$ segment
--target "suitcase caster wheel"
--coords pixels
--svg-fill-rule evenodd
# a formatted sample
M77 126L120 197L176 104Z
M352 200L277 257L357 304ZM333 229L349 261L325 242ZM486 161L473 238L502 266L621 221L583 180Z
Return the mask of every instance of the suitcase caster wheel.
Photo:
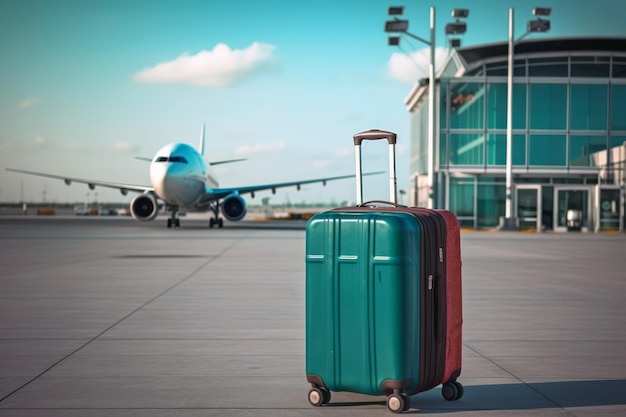
M321 389L323 396L323 405L325 405L329 403L331 399L331 391L324 387L319 388Z
M387 406L390 411L394 413L400 413L409 409L410 405L408 396L405 394L393 394L388 397L387 402Z
M460 383L456 382L447 382L443 385L442 392L442 396L448 401L454 401L460 399L463 395L464 391L463 387Z
M309 391L308 396L308 400L310 404L316 407L320 407L321 406L330 403L331 395L329 390L323 387L314 387Z
M456 400L458 400L463 397L464 392L464 388L462 384L458 382L455 381L454 383L458 390L458 394Z

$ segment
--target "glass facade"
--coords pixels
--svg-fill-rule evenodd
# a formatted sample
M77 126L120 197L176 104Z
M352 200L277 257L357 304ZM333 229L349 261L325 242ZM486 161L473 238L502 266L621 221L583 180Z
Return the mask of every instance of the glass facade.
M599 130L603 131L607 129L608 115L608 85L573 84L571 87L570 101L571 117L570 126L571 130L580 130L584 131L595 130Z
M567 143L565 135L531 134L529 137L529 166L540 167L552 166L553 167L565 167L567 159L566 156Z
M567 108L567 84L530 84L529 122L531 130L549 129L554 130L566 130Z
M497 178L483 177L477 179L477 186L478 190L477 201L477 227L493 227L498 226L499 218L504 211L505 207L506 190L504 180L504 178Z
M535 197L544 203L540 219L545 229L560 226L563 212L551 215L574 200L578 205L591 204L595 195L588 187L611 185L623 187L626 156L626 44L623 52L583 52L553 51L553 56L534 57L530 54L515 59L512 108L512 161L514 183L543 184ZM491 58L488 63L475 63L460 77L451 76L452 71L442 70L437 89L437 133L435 175L440 175L439 188L445 187L445 192L434 190L440 197L432 204L453 211L465 227L495 227L504 215L506 194L505 171L507 152L507 75L506 55L499 60ZM427 175L427 91L412 112L411 172L415 176ZM412 205L426 206L428 195L414 189ZM616 191L601 192L612 200L611 215L615 217ZM562 184L580 184L581 190L561 190ZM594 210L584 207L584 215L599 216ZM608 227L609 220L604 219L601 227ZM617 205L624 204L620 195Z
M475 227L475 222L474 197L475 193L475 186L473 178L450 178L449 205L449 210L455 213L462 227Z

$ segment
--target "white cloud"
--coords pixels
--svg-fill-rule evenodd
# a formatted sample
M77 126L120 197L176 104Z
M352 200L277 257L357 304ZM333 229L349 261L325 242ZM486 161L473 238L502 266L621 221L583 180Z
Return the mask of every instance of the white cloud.
M25 109L36 106L40 103L40 100L36 98L30 98L32 99L28 99L22 100L19 104L18 102L18 107L21 109Z
M354 152L354 147L345 147L343 148L339 148L335 150L334 155L336 157L341 159L342 158L346 158L350 156L354 156L355 150Z
M190 55L186 52L174 60L157 64L153 68L148 68L134 75L135 79L142 82L155 83L180 83L200 86L219 87L231 85L257 72L266 69L274 60L273 53L275 46L256 42L243 50L233 49L222 43L218 44L210 51L203 50L194 55Z
M133 143L124 141L117 141L110 146L110 149L116 152L127 153L135 153L139 150L139 146Z
M330 167L342 166L346 166L346 163L353 164L354 152L354 147L344 147L340 148L336 148L328 157L328 159L321 159L315 160L311 163L311 167L316 170L322 170L326 169Z
M313 168L317 170L325 169L329 167L329 166L333 164L333 161L329 160L317 160L313 161Z
M66 142L62 145L64 150L69 152L90 153L97 152L95 153L108 152L134 154L139 150L139 146L133 143L124 141L118 141L111 144L107 144L99 146L91 143L85 142L71 141L73 142Z
M44 137L40 135L30 140L14 142L15 141L6 141L0 142L0 152L14 152L31 151L39 149L46 149L50 147L50 142Z
M42 136L38 136L34 138L32 142L32 146L39 147L43 147L47 146L47 140Z
M387 65L388 73L391 78L407 83L413 84L421 78L428 77L428 70L430 62L430 48L419 50L409 54L401 53L393 53ZM448 50L444 48L439 47L435 49L435 67L436 71L443 65L448 54Z
M246 156L264 154L272 154L277 153L283 150L286 146L285 142L276 142L272 143L249 145L242 145L237 148L234 153L238 156Z
M87 144L80 142L68 142L63 145L64 150L72 152L87 152L91 149L90 148Z

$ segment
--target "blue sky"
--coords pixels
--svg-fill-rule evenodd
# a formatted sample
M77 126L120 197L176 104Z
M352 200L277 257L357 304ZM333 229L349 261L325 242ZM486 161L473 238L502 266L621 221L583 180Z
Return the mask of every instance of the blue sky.
M598 36L626 36L626 1L617 0L575 1L438 1L336 0L264 1L242 0L167 1L151 0L1 0L0 13L0 201L94 201L130 201L116 191L97 188L97 195L82 185L65 186L63 182L5 172L7 167L44 171L57 174L148 185L148 164L133 157L150 157L163 146L177 140L197 145L202 122L207 124L208 160L247 157L248 161L218 167L222 186L246 185L347 174L354 172L352 134L375 127L398 133L398 184L401 189L409 186L409 115L403 103L414 82L427 72L427 46L405 37L401 49L389 47L383 29L389 6L404 5L412 34L429 38L429 6L435 6L438 56L445 57L447 41L443 29L453 8L471 8L463 45L506 41L508 32L508 8L515 8L516 36L521 36L535 6L552 7L551 32L533 37ZM301 192L287 188L271 196L271 202L340 201L354 199L354 182L349 180L305 187ZM381 142L364 148L365 170L387 169L386 146ZM388 197L386 175L365 182L365 199Z

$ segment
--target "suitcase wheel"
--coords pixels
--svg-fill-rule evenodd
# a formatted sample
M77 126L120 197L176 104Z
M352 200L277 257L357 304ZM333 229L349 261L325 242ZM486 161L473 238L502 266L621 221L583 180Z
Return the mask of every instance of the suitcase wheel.
M311 389L308 394L308 399L310 404L316 407L320 407L321 406L329 403L331 398L331 393L327 388L323 387L318 387L316 386Z
M444 384L442 388L442 396L448 401L454 401L460 399L463 395L464 389L461 383L454 381L449 381Z
M401 413L410 409L410 402L409 398L406 394L402 393L395 393L390 395L387 399L387 406L390 411L394 413Z

